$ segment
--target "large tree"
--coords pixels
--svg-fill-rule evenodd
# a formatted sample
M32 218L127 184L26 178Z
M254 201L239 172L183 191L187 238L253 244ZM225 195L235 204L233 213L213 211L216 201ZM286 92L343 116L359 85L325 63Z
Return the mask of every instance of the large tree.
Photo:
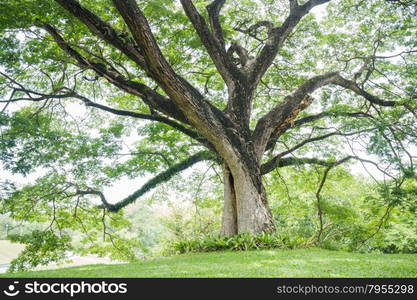
M6 133L2 143L2 158L5 166L16 171L29 172L23 156L33 164L55 170L53 162L73 151L73 164L82 163L84 158L108 152L114 154L115 150L100 139L87 142L95 151L76 152L83 146L82 142L70 144L65 138L74 132L51 131L51 122L43 119L49 135L40 141L44 129L34 129L38 121L29 121L35 114L53 115L58 109L53 105L66 99L80 101L90 108L135 120L141 119L162 124L165 132L178 131L184 152L172 155L165 171L157 175L130 196L116 203L110 203L102 191L107 181L96 182L87 178L85 184L78 182L85 177L61 180L60 186L78 206L79 197L92 196L102 200L101 210L115 212L135 201L149 190L199 161L213 160L223 167L224 203L222 234L253 233L276 230L262 180L263 176L276 169L289 166L318 165L325 168L323 184L328 171L333 167L349 161L373 165L399 185L405 177L415 177L413 148L416 143L416 116L417 50L415 6L411 1L381 1L280 0L236 1L96 0L92 1L58 0L53 1L19 0L2 2L1 34L3 124ZM12 105L25 101L34 102L35 111L16 110ZM166 161L162 152L143 151L134 155L155 155ZM162 131L154 128L144 133L156 136ZM314 17L312 11L327 4L326 11L319 9ZM377 155L379 159L374 161L365 153ZM13 127L15 120L28 123ZM26 148L19 144L19 140L26 140ZM118 127L113 127L106 132L116 132ZM99 128L100 124L95 123L89 126ZM54 119L63 118L58 112Z

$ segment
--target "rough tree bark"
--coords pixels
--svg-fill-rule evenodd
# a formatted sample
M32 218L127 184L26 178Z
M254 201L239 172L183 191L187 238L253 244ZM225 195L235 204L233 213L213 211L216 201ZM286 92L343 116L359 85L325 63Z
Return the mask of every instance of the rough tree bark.
M229 167L224 166L224 206L222 220L222 226L221 235L232 235L245 232L252 233L267 232L271 232L275 231L275 227L270 209L269 208L265 191L260 174L255 174L247 169L244 165L235 165L233 169L238 169L237 173L232 173Z
M271 212L268 206L266 194L264 187L262 183L262 179L259 173L248 170L243 166L238 166L243 170L233 177L236 199L237 225L237 232L240 233L246 232L250 233L269 232L276 231Z
M221 235L227 236L234 235L238 233L237 214L237 204L236 193L234 183L234 179L227 165L223 165L223 173L224 195L224 201L222 219L222 224Z

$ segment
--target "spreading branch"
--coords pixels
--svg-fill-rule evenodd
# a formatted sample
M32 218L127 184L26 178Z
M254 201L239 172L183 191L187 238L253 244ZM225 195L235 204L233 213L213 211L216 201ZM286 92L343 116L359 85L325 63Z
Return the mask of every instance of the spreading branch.
M346 89L351 91L367 100L370 103L377 106L392 107L402 105L416 116L416 112L409 103L405 102L385 100L371 94L362 88L358 86L356 82L343 78L338 72L331 72L313 77L300 86L294 93L284 98L283 102L279 104L259 120L255 128L253 135L258 154L261 155L266 149L270 149L280 135L293 126L295 119L299 112L308 107L314 99L309 94L322 87L331 84L341 86ZM297 123L308 122L330 115L326 112L307 118ZM372 117L367 113L354 113L349 116L361 116Z
M186 159L174 165L165 171L152 178L136 191L127 197L113 204L108 202L104 194L100 191L92 189L89 189L81 191L77 191L77 195L95 195L99 196L102 203L102 207L112 212L116 212L130 204L134 202L146 193L158 186L160 184L168 181L175 175L199 162L207 160L212 160L214 159L211 153L204 151L198 153L193 155Z
M217 0L212 2L207 8L209 14L209 18L212 29L211 32L205 20L194 5L191 0L181 0L181 3L185 12L192 24L202 42L216 67L223 79L228 86L232 86L237 78L240 74L240 72L233 64L226 54L225 44L220 23L219 22L219 13L225 1L226 0Z
M200 133L216 146L220 132L220 123L225 120L225 116L220 110L204 99L200 93L184 79L176 73L163 55L157 43L147 20L138 6L136 0L112 0L115 6L126 23L136 42L142 50L145 61L149 67L149 71L152 76L175 104L179 107L186 117L189 122L198 129Z
M13 89L12 95L19 93L23 93L27 95L26 97L11 97L6 100L0 100L0 103L10 103L22 101L26 101L37 102L46 101L50 99L56 99L56 100L68 98L79 99L87 106L96 108L116 115L136 118L146 120L161 122L168 125L177 130L192 138L211 149L214 149L207 140L202 137L196 132L173 120L155 113L151 114L145 114L132 111L117 109L95 102L75 92L65 88L62 89L53 94L47 94L29 90L20 85L19 87ZM1 76L6 74L0 72Z
M158 102L153 108L161 111L169 116L182 122L191 124L197 128L201 134L211 140L212 142L216 140L220 131L218 130L218 122L224 121L224 114L218 109L208 102L204 100L202 95L188 82L174 71L163 55L157 43L147 20L134 0L113 0L113 3L128 27L130 32L144 62L143 68L152 79L156 81L159 85L169 97L169 101L163 102ZM109 39L105 32L110 31L109 26L88 10L80 5L77 0L55 0L64 8L87 26L92 33L117 47L113 39ZM93 69L99 74L118 86L123 89L132 92L137 93L137 89L132 89L132 85L138 88L138 83L127 82L103 69L101 64L94 63L85 59L67 44L59 35L55 35L55 38L62 49L74 57L80 63ZM171 109L167 109L160 105L169 105ZM126 49L119 49L123 52ZM154 99L150 97L146 99Z
M394 106L399 104L395 101L391 101L383 100L367 92L362 88L358 86L356 82L351 80L346 79L339 75L334 77L333 81L331 83L335 84L350 90L354 92L354 93L363 97L371 103L375 104L376 105L390 107Z
M373 119L374 117L372 115L365 112L354 112L332 111L325 111L320 113L308 116L298 119L293 122L289 123L285 126L281 127L277 130L274 131L269 140L267 144L266 150L269 150L274 147L280 136L289 129L295 128L299 128L306 124L325 118L329 117L333 118L338 117L361 118L369 118Z
M316 165L326 167L333 167L335 162L334 160L325 160L317 158L301 157L302 158L296 157L285 157L279 159L276 164L272 170L270 168L266 163L261 166L261 174L264 175L270 172L276 168L280 168L290 166L300 166L308 164L309 165ZM356 160L362 163L366 163L371 164L377 168L380 172L391 177L386 171L381 169L379 165L376 162L353 155L349 155L343 159L343 163L347 162L351 160Z
M345 133L338 131L332 132L322 135L306 139L294 146L289 149L278 154L267 162L262 165L262 168L263 172L268 173L275 169L276 168L281 164L280 160L285 156L292 153L298 149L306 145L307 144L323 140L329 138L333 136L341 136L345 137L354 135L358 135L365 132L370 132L368 131L373 130L373 128L369 129L366 129L354 132Z
M269 37L256 59L253 65L250 82L255 86L259 83L261 79L269 67L270 67L283 44L294 29L304 16L315 6L329 2L330 0L310 0L299 6L297 1L291 1L290 9L290 13L289 15L281 26L271 29Z
M115 47L140 66L145 70L148 69L143 56L140 52L140 50L136 44L121 33L115 30L112 26L84 7L76 0L54 0L75 17L87 26L92 33Z
M147 86L139 82L128 80L118 73L113 70L110 70L100 63L94 62L84 57L67 43L54 27L48 24L39 24L39 26L49 33L57 44L63 51L76 60L81 67L90 69L96 72L100 76L104 78L117 87L128 93L132 94L141 98L145 103L167 115L185 123L188 123L187 119L174 103Z
M214 0L211 4L206 7L208 12L210 25L213 33L214 37L217 41L223 50L225 47L225 43L223 35L222 28L220 23L219 16L221 10L226 1L227 0Z
M316 76L308 80L303 84L292 94L286 97L283 102L279 104L259 120L255 128L253 135L254 142L256 146L256 151L258 155L262 155L266 148L267 144L274 132L278 132L289 125L295 119L299 112L305 109L312 103L313 99L309 94L313 92L317 89L333 81L338 74L334 72Z

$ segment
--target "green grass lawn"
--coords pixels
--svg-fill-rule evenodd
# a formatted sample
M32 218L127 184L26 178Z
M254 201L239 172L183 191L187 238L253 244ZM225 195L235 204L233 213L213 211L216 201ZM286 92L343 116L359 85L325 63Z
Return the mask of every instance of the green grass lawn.
M0 264L6 264L18 256L20 251L23 250L24 246L19 244L12 243L6 240L0 240Z
M417 254L363 254L315 249L301 249L299 250L273 250L238 252L220 252L187 254L158 259L151 261L137 263L110 265L91 265L43 271L8 274L2 274L1 277L417 277Z

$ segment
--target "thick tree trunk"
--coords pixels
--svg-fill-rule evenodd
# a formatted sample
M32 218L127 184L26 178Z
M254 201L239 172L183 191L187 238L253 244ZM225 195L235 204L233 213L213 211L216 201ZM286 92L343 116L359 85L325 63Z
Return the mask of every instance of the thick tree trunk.
M260 175L251 174L243 168L237 168L241 170L237 174L233 175L230 169L225 165L224 170L224 207L222 221L222 227L221 234L227 236L234 235L240 233L249 233L274 232L275 228L272 215L267 203L265 190L262 184Z

